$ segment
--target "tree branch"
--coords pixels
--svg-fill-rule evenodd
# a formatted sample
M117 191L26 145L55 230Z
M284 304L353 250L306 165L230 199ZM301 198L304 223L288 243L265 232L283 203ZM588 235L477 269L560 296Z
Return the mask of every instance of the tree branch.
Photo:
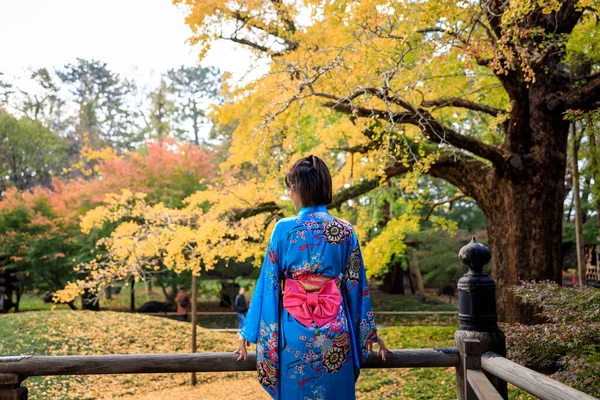
M458 200L466 197L465 195L461 194L452 197L448 199L437 202L432 202L426 203L431 206L431 207L426 216L423 221L428 221L434 210L438 207L447 203L451 203Z
M489 166L464 153L444 151L426 173L434 177L442 179L452 184L461 190L465 195L473 198L477 201L485 201L487 192L485 187L486 177L493 169ZM333 202L326 207L330 209L339 208L345 202L363 195L378 187L380 183L410 171L413 167L397 161L384 170L385 179L377 178L363 181L353 186L343 189L333 196ZM238 220L242 218L248 218L263 213L270 213L274 215L281 215L281 206L273 202L266 202L254 207L242 210L234 215L233 219ZM454 198L446 201L454 201L459 198Z
M364 154L379 147L379 143L377 143L373 141L372 141L367 144L363 144L347 147L340 147L328 148L328 150L335 151L341 151L351 153L355 153Z
M333 196L333 201L326 207L329 209L338 208L345 202L367 193L377 187L382 180L379 177L371 180L365 180L353 186L343 189ZM247 218L264 213L281 214L281 206L273 202L265 202L253 207L241 210L236 213L232 216L232 220L239 220L243 218ZM401 163L395 163L384 170L386 180L396 176L400 175L409 171L411 166L407 167Z
M266 53L270 55L275 52L270 49L267 47L254 42L252 42L246 39L233 36L231 37L219 36L220 39L228 40L233 42L236 43L251 47L255 49Z
M600 76L596 76L595 78L583 86L570 91L561 96L565 109L593 110L594 104L600 100Z
M257 206L244 209L237 212L231 218L236 221L246 218L248 218L264 213L277 213L281 212L281 207L274 202L267 202L257 205Z
M441 154L436 162L430 168L427 173L432 176L447 181L461 190L465 195L473 198L480 204L484 203L487 199L488 192L486 186L487 176L493 172L494 168L464 153L447 151Z
M383 119L395 124L409 124L419 127L425 136L433 143L447 143L459 149L466 150L474 154L490 161L497 165L502 165L505 160L501 150L493 146L488 145L473 137L460 134L452 129L443 125L432 116L425 110L420 109L415 111L398 112L376 109L372 109L353 105L346 102L342 103L338 102L326 102L322 105L334 110L358 117L373 118Z
M242 23L242 27L246 26L259 30L266 34L281 40L286 47L286 49L281 51L274 51L265 46L244 38L240 38L236 36L228 37L222 37L223 39L233 41L233 42L249 46L258 50L266 52L270 56L278 56L290 51L296 50L298 47L298 43L288 39L281 34L279 27L267 25L248 14L244 13L239 10L227 10L223 12L232 18ZM282 21L289 27L290 21ZM274 0L274 3L279 3L279 0ZM280 11L275 4L278 13Z
M286 7L282 0L271 0L271 4L272 3L280 20L286 25L288 32L292 33L296 33L296 27L293 19L289 17L289 14L285 8Z
M576 82L584 81L588 82L597 78L600 77L600 72L597 72L590 75L579 76L572 79Z
M366 180L362 182L357 185L344 189L334 196L332 203L327 206L329 210L330 209L338 208L345 202L349 200L360 196L369 192L374 189L378 186L378 179L373 179L371 180Z
M439 98L439 99L423 101L420 106L427 107L434 107L438 108L447 107L454 107L463 108L486 113L495 117L504 111L500 109L482 104L471 101L466 99L453 97L454 98Z

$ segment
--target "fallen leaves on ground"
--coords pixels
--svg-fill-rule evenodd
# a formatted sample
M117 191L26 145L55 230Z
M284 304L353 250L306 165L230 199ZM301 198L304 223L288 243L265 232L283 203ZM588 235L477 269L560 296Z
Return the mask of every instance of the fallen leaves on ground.
M75 355L166 353L184 353L190 350L190 324L161 318L126 313L74 311L57 311L53 312L32 312L20 314L11 314L0 317L0 355ZM138 375L116 375L41 377L27 379L23 385L29 388L31 399L109 399L180 387L189 383L190 374L142 374ZM199 327L198 332L198 352L230 351L236 346L236 335L213 332ZM199 384L228 381L235 382L240 374L205 373L197 375Z
M128 313L75 311L63 310L0 315L0 355L75 355L166 353L186 353L190 347L190 324L156 317ZM81 400L93 399L146 400L164 399L225 400L249 399L266 400L270 398L255 379L256 372L234 373L197 373L197 386L190 386L191 373L177 374L103 375L51 377L38 377L26 379L23 385L29 388L30 400L76 399ZM442 400L455 398L454 368L415 368L411 369L391 369L363 370L357 384L357 400L384 399L423 399ZM452 347L455 327L425 326L384 327L380 332L390 348ZM236 346L236 335L211 331L198 328L198 352L232 351ZM510 399L526 399L520 393L512 392Z

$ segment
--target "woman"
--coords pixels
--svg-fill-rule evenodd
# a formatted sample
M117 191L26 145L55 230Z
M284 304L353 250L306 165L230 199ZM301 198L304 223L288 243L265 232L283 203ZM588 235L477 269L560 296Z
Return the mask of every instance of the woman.
M275 226L240 338L239 347L235 352L240 354L238 360L246 359L248 342L257 343L257 369L260 383L273 398L289 400L296 399L355 399L355 381L358 377L361 360L365 359L373 341L379 344L379 354L384 361L387 348L377 334L359 242L350 224L329 214L325 206L332 201L331 177L325 162L313 155L299 159L286 174L286 185L290 192L290 197L298 213L295 217L280 220Z

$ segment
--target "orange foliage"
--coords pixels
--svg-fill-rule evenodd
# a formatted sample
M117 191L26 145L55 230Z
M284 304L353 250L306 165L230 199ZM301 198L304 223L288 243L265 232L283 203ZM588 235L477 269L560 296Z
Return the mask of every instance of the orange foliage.
M103 178L95 180L85 188L92 193L91 201L96 202L102 201L106 193L116 193L124 189L148 194L155 201L164 201L175 196L181 198L195 191L199 181L207 178L211 169L211 154L192 144L186 143L178 143L170 138L162 141L148 143L146 148L147 154L133 153L126 157L112 158L100 164L98 168L98 174ZM193 188L185 187L186 181L189 186L196 186Z
M4 227L0 227L0 251L4 253L15 263L24 259L29 253L30 247L39 240L65 236L65 240L71 240L73 235L78 234L80 219L86 212L103 202L106 195L128 189L145 194L149 204L162 202L172 207L180 206L184 198L202 188L202 181L208 180L212 165L212 155L199 147L186 143L178 143L172 139L148 143L142 152L129 153L119 156L113 153L98 152L94 154L84 148L82 152L83 161L78 165L93 165L93 174L91 178L80 177L67 182L54 178L52 189L37 187L27 191L21 191L10 187L0 201L0 221L10 221ZM64 254L55 250L42 256L43 260L65 258ZM83 169L79 175L88 176Z
M74 217L78 220L83 213L102 202L106 194L119 192L124 189L148 194L149 200L153 203L164 201L178 206L183 198L200 188L200 181L208 180L212 167L212 154L192 144L186 143L179 143L171 139L167 139L160 141L147 143L145 151L125 154L124 156L103 157L94 168L96 175L91 181L79 178L66 183L57 179L53 182L54 188L51 198L52 207L61 215Z

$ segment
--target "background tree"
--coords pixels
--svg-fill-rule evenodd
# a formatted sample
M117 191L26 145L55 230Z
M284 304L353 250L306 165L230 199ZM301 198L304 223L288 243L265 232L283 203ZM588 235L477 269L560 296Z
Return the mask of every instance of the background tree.
M88 271L76 269L78 264L88 264L97 257L103 257L107 250L102 246L96 247L96 243L112 234L119 220L112 221L87 235L81 234L80 221L82 215L102 203L108 193L129 189L144 193L148 202L177 207L181 207L184 198L204 188L206 184L202 182L209 178L213 167L210 154L190 143L170 141L149 143L138 151L118 155L114 152L96 152L89 148L83 147L82 152L87 161L94 159L94 173L89 179L85 171L81 173L84 177L65 181L54 177L49 188L36 185L21 191L12 185L0 200L0 258L8 260L7 267L15 267L24 283L23 289L53 292L64 288L68 281L86 279ZM66 302L73 307L78 293ZM23 118L28 124L42 125Z
M166 74L166 78L169 90L173 92L175 96L175 104L177 108L178 120L182 125L178 128L187 131L186 125L191 123L193 141L196 145L200 145L200 132L203 126L207 126L208 122L207 115L207 111L211 105L219 102L221 73L215 67L191 67L181 66L180 68L169 70Z
M0 79L0 112L3 112L8 104L10 95L13 93L12 89L12 85ZM2 77L3 73L1 71L0 73L0 77Z
M34 121L38 121L51 131L59 133L65 133L68 127L67 114L65 110L66 106L66 101L60 97L60 88L55 78L49 70L45 68L40 68L32 72L31 79L35 84L35 89L30 92L19 89L21 99L16 106L24 116Z
M151 102L151 106L148 117L148 129L149 131L148 138L162 140L171 137L182 139L184 133L176 127L177 122L176 119L177 109L174 101L171 97L173 92L167 85L163 78L158 87L150 93L149 97Z
M119 75L110 71L105 63L95 60L77 59L76 63L66 65L63 69L56 72L62 83L67 86L77 107L77 112L74 136L80 148L83 134L87 134L93 147L97 149L107 146L117 149L132 149L141 139L134 124L134 116L127 106L127 96L130 91L132 83L122 80Z
M22 191L37 185L49 187L53 176L60 173L67 160L67 144L65 140L47 129L41 123L24 118L18 119L6 113L0 113L0 175L2 179L0 184L3 191L9 186L14 186Z
M152 204L162 202L169 207L180 207L185 198L199 190L204 189L213 169L212 154L192 144L171 139L167 139L160 141L148 142L137 151L108 157L100 160L94 169L96 178L88 182L82 182L83 188L76 191L85 191L85 198L90 202L88 208L100 204L107 193L119 193L124 189L147 194L147 200ZM94 151L87 153L88 148L83 151L92 159L97 155Z
M598 141L600 134L600 111L596 110L595 112L589 113L585 116L585 122L584 129L587 137L588 151L586 155L590 161L589 168L584 172L591 177L590 181L594 181L589 186L592 196L592 204L595 209L596 215L597 239L600 244L600 159L600 145Z
M596 1L528 2L504 2L493 0L474 2L450 2L432 0L416 3L377 1L297 2L239 3L223 1L204 3L180 0L189 11L186 21L195 33L192 41L206 50L213 40L224 38L246 46L270 60L270 73L235 92L235 101L220 109L223 122L239 119L227 165L234 167L253 162L268 176L281 175L289 160L309 151L326 157L335 168L337 189L352 184L356 190L345 192L357 198L387 179L412 171L442 178L476 201L486 217L501 318L508 321L533 322L533 309L522 304L509 289L523 279L561 280L560 255L568 127L563 115L568 109L594 110L600 98L600 79L596 58L578 50L598 36ZM570 68L570 53L590 60L592 74L583 76ZM581 43L580 47L571 46L571 39Z
M62 289L70 279L74 279L78 275L73 271L77 260L82 261L90 258L89 248L83 252L77 241L77 225L58 213L56 208L52 206L48 191L38 187L28 192L21 191L11 188L0 203L0 254L8 259L7 267L16 268L20 282L21 290L37 289L44 293ZM70 300L69 306L75 310L75 304Z

